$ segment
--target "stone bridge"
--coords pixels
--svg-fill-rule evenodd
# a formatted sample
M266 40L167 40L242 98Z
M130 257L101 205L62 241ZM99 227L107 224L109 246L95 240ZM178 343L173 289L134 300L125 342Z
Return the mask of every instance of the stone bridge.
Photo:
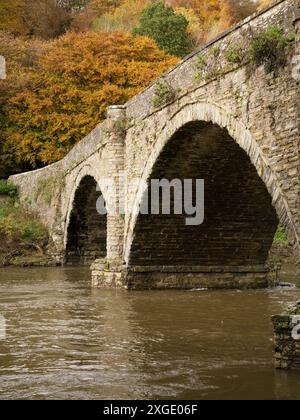
M21 202L37 215L48 228L52 241L53 252L59 262L70 264L92 262L92 282L95 287L115 286L133 289L215 287L261 287L266 285L268 275L267 258L279 221L284 228L294 252L296 266L300 269L299 180L299 133L300 123L299 90L300 23L299 0L283 0L263 12L249 18L186 58L151 86L123 106L113 106L108 109L107 119L85 138L62 160L43 169L10 177L19 188ZM138 212L145 190L145 183L161 178L172 179L205 179L205 222L197 227L184 224L185 215L143 215ZM274 72L267 71L266 66L253 65L248 52L252 38L272 25L282 28L286 35L296 34L287 53L287 60ZM105 199L108 215L100 215L96 210L96 202L102 192ZM126 175L125 187L107 188L107 178L117 184L122 172ZM111 210L117 206L126 207L123 215Z

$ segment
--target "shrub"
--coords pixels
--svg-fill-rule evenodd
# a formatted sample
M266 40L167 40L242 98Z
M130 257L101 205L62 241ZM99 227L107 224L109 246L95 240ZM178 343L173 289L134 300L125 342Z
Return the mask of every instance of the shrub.
M16 204L14 199L9 198L4 202L0 203L0 233L3 243L8 242L22 243L23 242L28 243L43 244L47 240L48 236L46 229L41 223L36 220L34 216L26 212L26 211Z
M243 62L245 54L245 52L242 46L241 45L238 45L230 47L225 51L225 57L228 62L234 64L240 64Z
M282 226L280 225L279 225L276 233L274 238L274 242L277 244L286 245L288 242L286 234Z
M133 34L147 36L153 39L159 47L168 54L183 57L191 51L191 41L187 30L189 23L187 19L180 13L176 13L172 7L167 6L161 1L156 1L145 8L142 13L140 18L139 25L133 30Z
M156 83L155 95L152 101L152 105L156 108L160 107L168 103L173 101L176 97L176 91L168 82L164 80L161 80Z
M286 64L288 48L294 40L294 36L285 36L283 29L276 26L270 26L267 30L255 36L250 43L249 52L249 57L251 61L256 67L264 65L266 72L269 73L278 71L278 69Z
M18 193L17 187L11 183L5 180L0 180L0 195L5 195L11 197L16 197Z

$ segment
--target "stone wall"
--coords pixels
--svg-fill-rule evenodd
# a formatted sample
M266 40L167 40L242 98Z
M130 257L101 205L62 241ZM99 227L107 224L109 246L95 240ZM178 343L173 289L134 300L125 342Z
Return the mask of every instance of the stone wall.
M287 369L300 370L300 316L290 315L277 315L272 318L272 320L274 327L274 347L275 367L278 369Z
M75 204L75 196L83 178L87 176L91 176L96 181L106 178L109 173L109 163L107 157L107 121L96 127L88 136L75 146L65 158L58 162L39 170L29 172L13 176L9 179L18 187L21 204L35 214L48 229L52 243L51 251L58 261L63 263L68 240L68 228L70 221L73 208ZM104 187L102 193L107 194Z

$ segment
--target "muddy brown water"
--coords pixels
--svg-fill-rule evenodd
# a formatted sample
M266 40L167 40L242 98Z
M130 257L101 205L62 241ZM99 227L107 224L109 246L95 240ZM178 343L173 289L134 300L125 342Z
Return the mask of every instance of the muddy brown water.
M91 290L89 270L82 268L39 268L31 269L0 269L0 315L5 317L7 325L6 338L0 341L0 399L293 399L300 399L300 372L281 372L273 370L271 314L282 313L287 306L300 298L300 289L276 289L253 291L156 291L135 292ZM295 277L293 267L287 265L281 275L282 281L293 281Z

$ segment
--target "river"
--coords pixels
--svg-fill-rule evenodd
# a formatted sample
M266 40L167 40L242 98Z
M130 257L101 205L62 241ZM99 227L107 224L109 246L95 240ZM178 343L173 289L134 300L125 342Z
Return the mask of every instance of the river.
M283 399L300 398L300 372L282 372L273 370L271 315L282 312L287 306L300 298L300 289L276 289L253 291L158 291L133 292L92 290L90 286L90 274L87 268L39 268L29 269L11 268L0 270L0 315L5 317L7 325L7 338L0 340L0 399ZM290 280L295 277L291 267L286 267L281 280Z

